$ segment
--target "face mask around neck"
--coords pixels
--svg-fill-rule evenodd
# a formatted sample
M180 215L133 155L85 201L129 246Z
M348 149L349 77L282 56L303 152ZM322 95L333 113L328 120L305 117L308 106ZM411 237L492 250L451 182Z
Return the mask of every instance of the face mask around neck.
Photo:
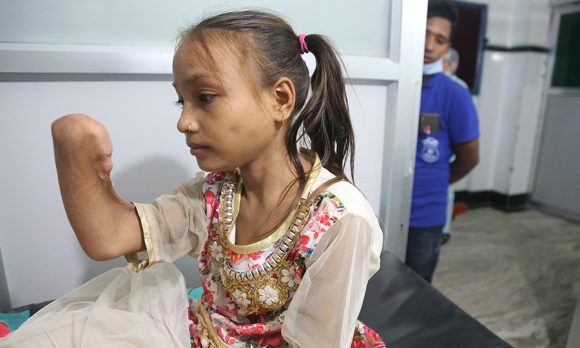
M433 75L437 73L439 73L443 71L443 58L442 58L437 61L433 63L429 64L424 64L423 69L423 75Z

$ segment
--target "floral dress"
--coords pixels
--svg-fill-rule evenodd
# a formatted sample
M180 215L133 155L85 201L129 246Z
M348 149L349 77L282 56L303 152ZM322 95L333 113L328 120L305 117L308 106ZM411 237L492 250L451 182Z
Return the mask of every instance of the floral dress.
M205 347L199 336L195 307L201 304L207 312L220 339L230 347L281 347L286 345L282 329L291 303L305 275L308 262L321 239L330 227L342 218L350 214L339 198L331 192L323 191L313 200L303 227L293 247L287 254L288 267L274 276L284 285L283 289L267 286L257 292L258 302L266 307L279 300L282 291L288 291L287 298L279 308L261 308L250 315L242 308L250 304L250 299L247 294L238 290L230 292L225 289L223 283L223 261L228 262L232 269L239 270L253 269L265 263L276 251L277 247L282 241L282 237L273 243L262 243L263 249L255 250L258 245L242 246L235 246L233 236L229 236L229 247L217 242L221 236L219 218L220 202L219 198L222 185L229 180L222 172L208 174L203 187L203 194L206 207L206 215L209 221L208 232L209 237L198 258L202 283L204 292L198 303L194 299L190 308L191 330L191 342L193 347ZM385 347L381 339L374 331L357 321L351 332L351 347ZM236 177L232 180L240 180Z
M116 346L146 348L171 347L179 348L212 346L205 335L211 333L216 347L384 347L384 343L374 331L357 321L369 278L379 269L383 236L372 208L356 187L344 181L332 184L311 200L301 203L282 226L265 240L246 246L235 245L235 224L228 215L235 207L235 201L226 200L239 177L215 173L205 176L200 172L194 179L179 184L170 194L159 197L151 204L134 204L140 220L146 247L146 255L127 254L128 267L112 269L93 279L48 305L24 323L19 329L0 340L0 347L34 348L39 347L107 347ZM171 262L187 255L198 259L204 293L199 301L189 303L183 275ZM316 156L309 156L315 169L302 196L306 196L335 176L321 167Z

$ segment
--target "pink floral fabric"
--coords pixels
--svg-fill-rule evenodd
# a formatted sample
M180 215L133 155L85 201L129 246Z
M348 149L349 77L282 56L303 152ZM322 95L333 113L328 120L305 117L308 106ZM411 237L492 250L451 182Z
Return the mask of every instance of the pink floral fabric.
M278 347L284 342L281 331L287 309L296 291L289 291L288 299L285 305L275 310L263 311L248 316L232 299L232 295L222 286L219 258L226 257L233 269L246 270L262 265L276 249L277 243L257 252L243 255L206 243L198 259L202 284L204 291L198 305L203 305L210 316L218 334L225 343L233 347ZM283 282L294 282L299 284L306 271L305 264L324 233L337 221L349 213L337 197L328 192L323 192L315 199L299 240L286 259L293 261L293 269L284 273ZM209 174L203 187L203 192L206 204L206 213L210 223L208 229L209 237L219 236L219 196L222 185L226 179L223 172ZM192 346L201 347L194 328L197 324L195 316L190 312L192 341ZM364 347L358 344L354 347Z

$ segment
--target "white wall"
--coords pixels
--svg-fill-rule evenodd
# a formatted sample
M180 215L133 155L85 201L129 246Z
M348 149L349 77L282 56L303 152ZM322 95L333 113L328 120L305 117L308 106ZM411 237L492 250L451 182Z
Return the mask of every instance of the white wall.
M532 169L532 161L539 117L541 110L541 100L547 57L546 53L522 52L500 52L486 51L481 93L476 99L479 113L481 133L480 144L480 163L469 176L467 180L463 180L454 186L456 190L483 191L491 190L508 195L528 194Z
M549 26L550 0L461 0L464 1L488 5L487 37L489 40L488 45L513 47L514 46L545 46Z
M481 91L474 99L479 115L481 135L480 140L480 163L467 177L454 185L455 191L495 191L502 194L513 195L529 193L534 149L541 110L541 103L548 58L548 53L485 51L484 58ZM549 0L491 0L485 1L489 5L487 35L490 45L513 47L518 46L536 46L545 47L547 39L550 14Z
M60 200L50 133L50 124L58 117L69 113L82 112L92 116L107 126L114 145L113 158L115 165L112 175L121 196L128 200L149 202L158 195L168 192L178 181L192 176L198 169L177 133L175 124L180 112L170 102L176 97L169 82L66 82L22 83L0 83L0 116L2 159L0 174L2 185L2 196L0 214L0 237L6 274L13 306L17 306L56 298L111 267L123 265L123 259L98 264L84 255L68 223Z
M56 298L110 268L125 265L124 258L102 263L90 260L82 251L69 225L61 202L55 168L50 131L50 123L60 116L71 113L86 113L101 122L107 127L114 146L112 179L120 196L129 201L150 202L159 195L169 192L179 181L189 179L199 170L176 126L180 111L172 104L176 97L170 81L154 82L0 82L0 147L2 151L0 173L1 190L0 223L0 242L11 300L14 307ZM357 183L378 213L380 203L380 188L383 151L377 144L382 144L386 109L386 85L356 85L356 98L351 87L348 92L358 144L356 171ZM178 263L190 286L199 285L196 260L185 258Z
M151 82L0 82L0 144L2 148L0 174L0 240L13 306L56 298L107 269L125 264L122 259L101 263L93 262L84 255L70 229L60 202L54 167L49 128L51 122L60 115L73 112L84 112L100 120L108 127L115 146L113 178L121 195L129 200L146 202L171 189L175 182L191 176L198 169L174 128L178 113L171 103L175 97L168 81ZM527 189L537 120L539 113L545 55L538 53L505 53L487 51L485 57L481 95L475 98L480 115L481 133L481 162L474 172L455 186L456 190L466 189L472 191L493 190L508 194L524 193ZM0 41L11 42L130 44L163 46L184 22L186 2L167 2L167 14L161 6L148 16L162 16L163 22L144 22L136 19L129 2L62 2L49 8L40 1L0 2ZM322 17L335 19L332 23L318 22L346 53L365 55L384 56L387 49L387 22L388 4L370 1L361 5L308 5L309 11L289 12L298 32L314 32L316 22ZM356 181L378 212L382 150L387 88L381 84L357 85L356 98L349 94L358 141ZM489 0L488 36L492 45L542 45L547 34L547 0ZM197 281L195 261L185 259L179 266L191 286ZM124 22L120 19L108 24L114 31L98 25L100 18L115 17L116 10L125 11ZM338 9L334 17L325 12L332 6ZM180 3L179 18L170 16ZM60 17L67 24L62 28L56 25ZM80 14L77 19L67 18L76 13Z
M177 182L191 177L198 169L174 126L179 113L172 103L176 97L169 81L153 82L0 82L0 144L1 148L0 187L0 237L7 280L13 307L56 298L112 267L125 265L123 258L103 263L94 262L84 255L66 219L58 191L50 134L50 123L59 116L75 112L86 113L101 121L109 130L114 146L113 158L115 165L112 176L119 194L127 200L149 202L159 195L168 192ZM371 0L305 1L202 1L174 0L155 2L102 0L49 2L38 0L0 2L0 43L35 44L61 44L55 50L75 50L74 45L85 45L80 51L92 51L86 45L96 45L99 52L107 45L125 47L147 47L147 51L165 53L180 29L205 14L244 7L265 8L282 13L298 33L320 33L331 37L343 54L380 57L388 57L391 2ZM370 85L358 84L354 95L352 89L348 92L357 139L356 182L378 213L379 209L387 90L385 85ZM198 284L196 260L184 259L177 263L190 286Z
M173 103L175 96L170 81L120 82L88 82L0 82L0 145L2 149L0 172L0 241L12 305L17 306L56 298L110 268L125 265L122 258L102 263L94 262L84 255L67 221L59 195L50 136L50 123L58 117L70 113L86 113L100 121L108 128L114 145L113 159L115 164L112 176L119 194L127 200L149 202L159 195L168 192L178 181L190 178L198 169L174 126L179 114ZM72 0L50 1L0 1L0 43L33 44L48 44L46 50L75 51L75 45L84 45L78 58L94 52L86 45L96 45L95 50L101 52L104 46L111 45L111 51L131 51L130 46L134 46L136 51L160 52L158 62L164 62L164 55L181 28L207 13L245 7L259 7L281 12L298 33L321 33L331 37L343 54L378 57L388 57L391 1L363 0L311 1L203 1L173 0L158 2L99 0L78 1ZM356 182L378 213L380 202L385 117L387 105L387 85L365 84L359 80L355 97L351 88L348 92L357 140ZM190 287L199 283L195 260L185 258L177 263ZM44 46L22 46L16 49L33 50L45 50ZM398 66L389 74L398 76ZM366 79L364 71L359 78Z

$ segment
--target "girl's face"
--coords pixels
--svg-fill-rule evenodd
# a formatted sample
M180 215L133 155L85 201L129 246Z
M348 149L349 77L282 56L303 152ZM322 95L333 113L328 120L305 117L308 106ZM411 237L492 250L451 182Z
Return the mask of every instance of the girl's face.
M267 161L267 156L272 153L272 146L283 146L283 141L279 141L279 135L275 112L275 93L266 88L258 87L257 91L240 72L241 65L238 59L231 52L216 45L209 45L215 66L214 72L207 66L205 52L199 43L185 38L178 49L173 60L173 84L178 96L178 102L183 107L178 124L178 130L184 133L192 155L196 157L199 167L205 171L219 171L230 170L241 167L260 159Z

